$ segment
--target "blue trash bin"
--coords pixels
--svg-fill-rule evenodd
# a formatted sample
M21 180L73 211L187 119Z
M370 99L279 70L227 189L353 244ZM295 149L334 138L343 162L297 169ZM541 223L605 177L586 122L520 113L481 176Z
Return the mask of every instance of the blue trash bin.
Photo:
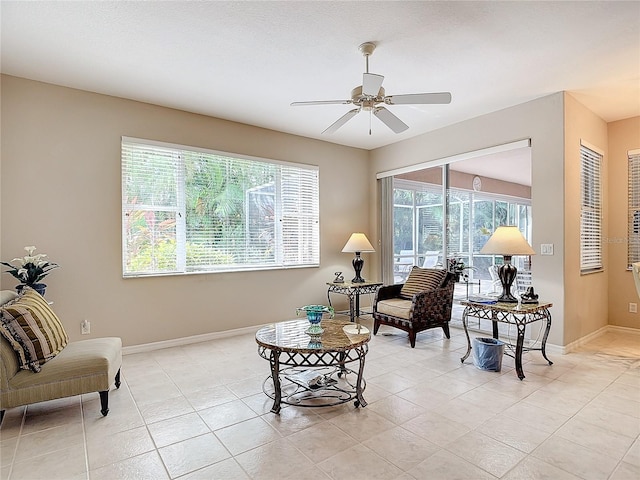
M473 342L473 357L475 366L482 370L500 372L502 364L502 359L504 352L505 343L497 339L491 338L486 338L476 337Z

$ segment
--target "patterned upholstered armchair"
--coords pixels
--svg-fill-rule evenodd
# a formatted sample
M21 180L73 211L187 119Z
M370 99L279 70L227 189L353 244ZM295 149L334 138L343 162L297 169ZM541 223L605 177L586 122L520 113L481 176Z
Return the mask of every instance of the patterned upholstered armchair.
M442 269L431 269L414 266L407 279L406 283L380 287L377 291L373 306L374 328L374 336L378 331L380 325L388 325L408 332L411 348L415 347L416 333L432 328L441 327L446 337L450 339L449 324L451 316L455 282L451 274Z

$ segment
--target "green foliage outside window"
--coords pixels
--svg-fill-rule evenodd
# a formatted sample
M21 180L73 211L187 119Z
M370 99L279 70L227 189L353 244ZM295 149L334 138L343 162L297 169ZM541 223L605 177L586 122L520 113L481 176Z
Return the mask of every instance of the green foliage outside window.
M317 169L229 156L220 154L161 145L123 142L123 254L125 275L247 269L286 265L312 265L319 261Z
M483 256L478 253L498 226L512 224L519 225L524 234L530 227L531 216L530 205L523 202L501 199L505 197L456 189L448 189L447 252L443 255L442 229L444 224L441 186L414 182L414 186L404 180L399 187L394 187L394 254L398 260L401 251L410 252L413 257L416 264L422 264L426 252L440 252L440 264L455 256L457 265L462 265L460 275L468 275L470 271L474 270L474 277L488 278L488 266L501 261L501 256Z

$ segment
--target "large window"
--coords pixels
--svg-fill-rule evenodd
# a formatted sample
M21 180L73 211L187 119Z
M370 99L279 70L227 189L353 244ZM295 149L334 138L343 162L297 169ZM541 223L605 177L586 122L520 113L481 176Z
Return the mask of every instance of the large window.
M603 155L591 147L581 144L580 150L581 164L581 209L580 242L580 267L583 274L597 272L603 270L602 257L602 217L601 180L601 166Z
M319 184L317 167L251 158L194 148L122 137L122 214L123 236L123 273L126 278L131 276L230 271L313 266L319 266Z

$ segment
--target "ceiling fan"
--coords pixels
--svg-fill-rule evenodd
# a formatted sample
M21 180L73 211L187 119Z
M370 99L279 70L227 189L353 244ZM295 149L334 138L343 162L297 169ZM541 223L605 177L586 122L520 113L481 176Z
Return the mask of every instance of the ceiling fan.
M361 86L355 87L351 92L351 98L346 100L335 100L313 101L293 102L290 106L345 104L352 104L358 107L349 111L328 127L322 133L332 134L358 113L362 111L367 111L375 116L396 133L400 133L410 128L383 105L432 104L449 104L451 100L451 93L447 92L409 94L399 95L386 95L382 83L385 76L369 73L369 56L373 54L376 46L373 42L367 42L360 45L358 49L365 57L366 67ZM371 127L368 132L371 134Z

